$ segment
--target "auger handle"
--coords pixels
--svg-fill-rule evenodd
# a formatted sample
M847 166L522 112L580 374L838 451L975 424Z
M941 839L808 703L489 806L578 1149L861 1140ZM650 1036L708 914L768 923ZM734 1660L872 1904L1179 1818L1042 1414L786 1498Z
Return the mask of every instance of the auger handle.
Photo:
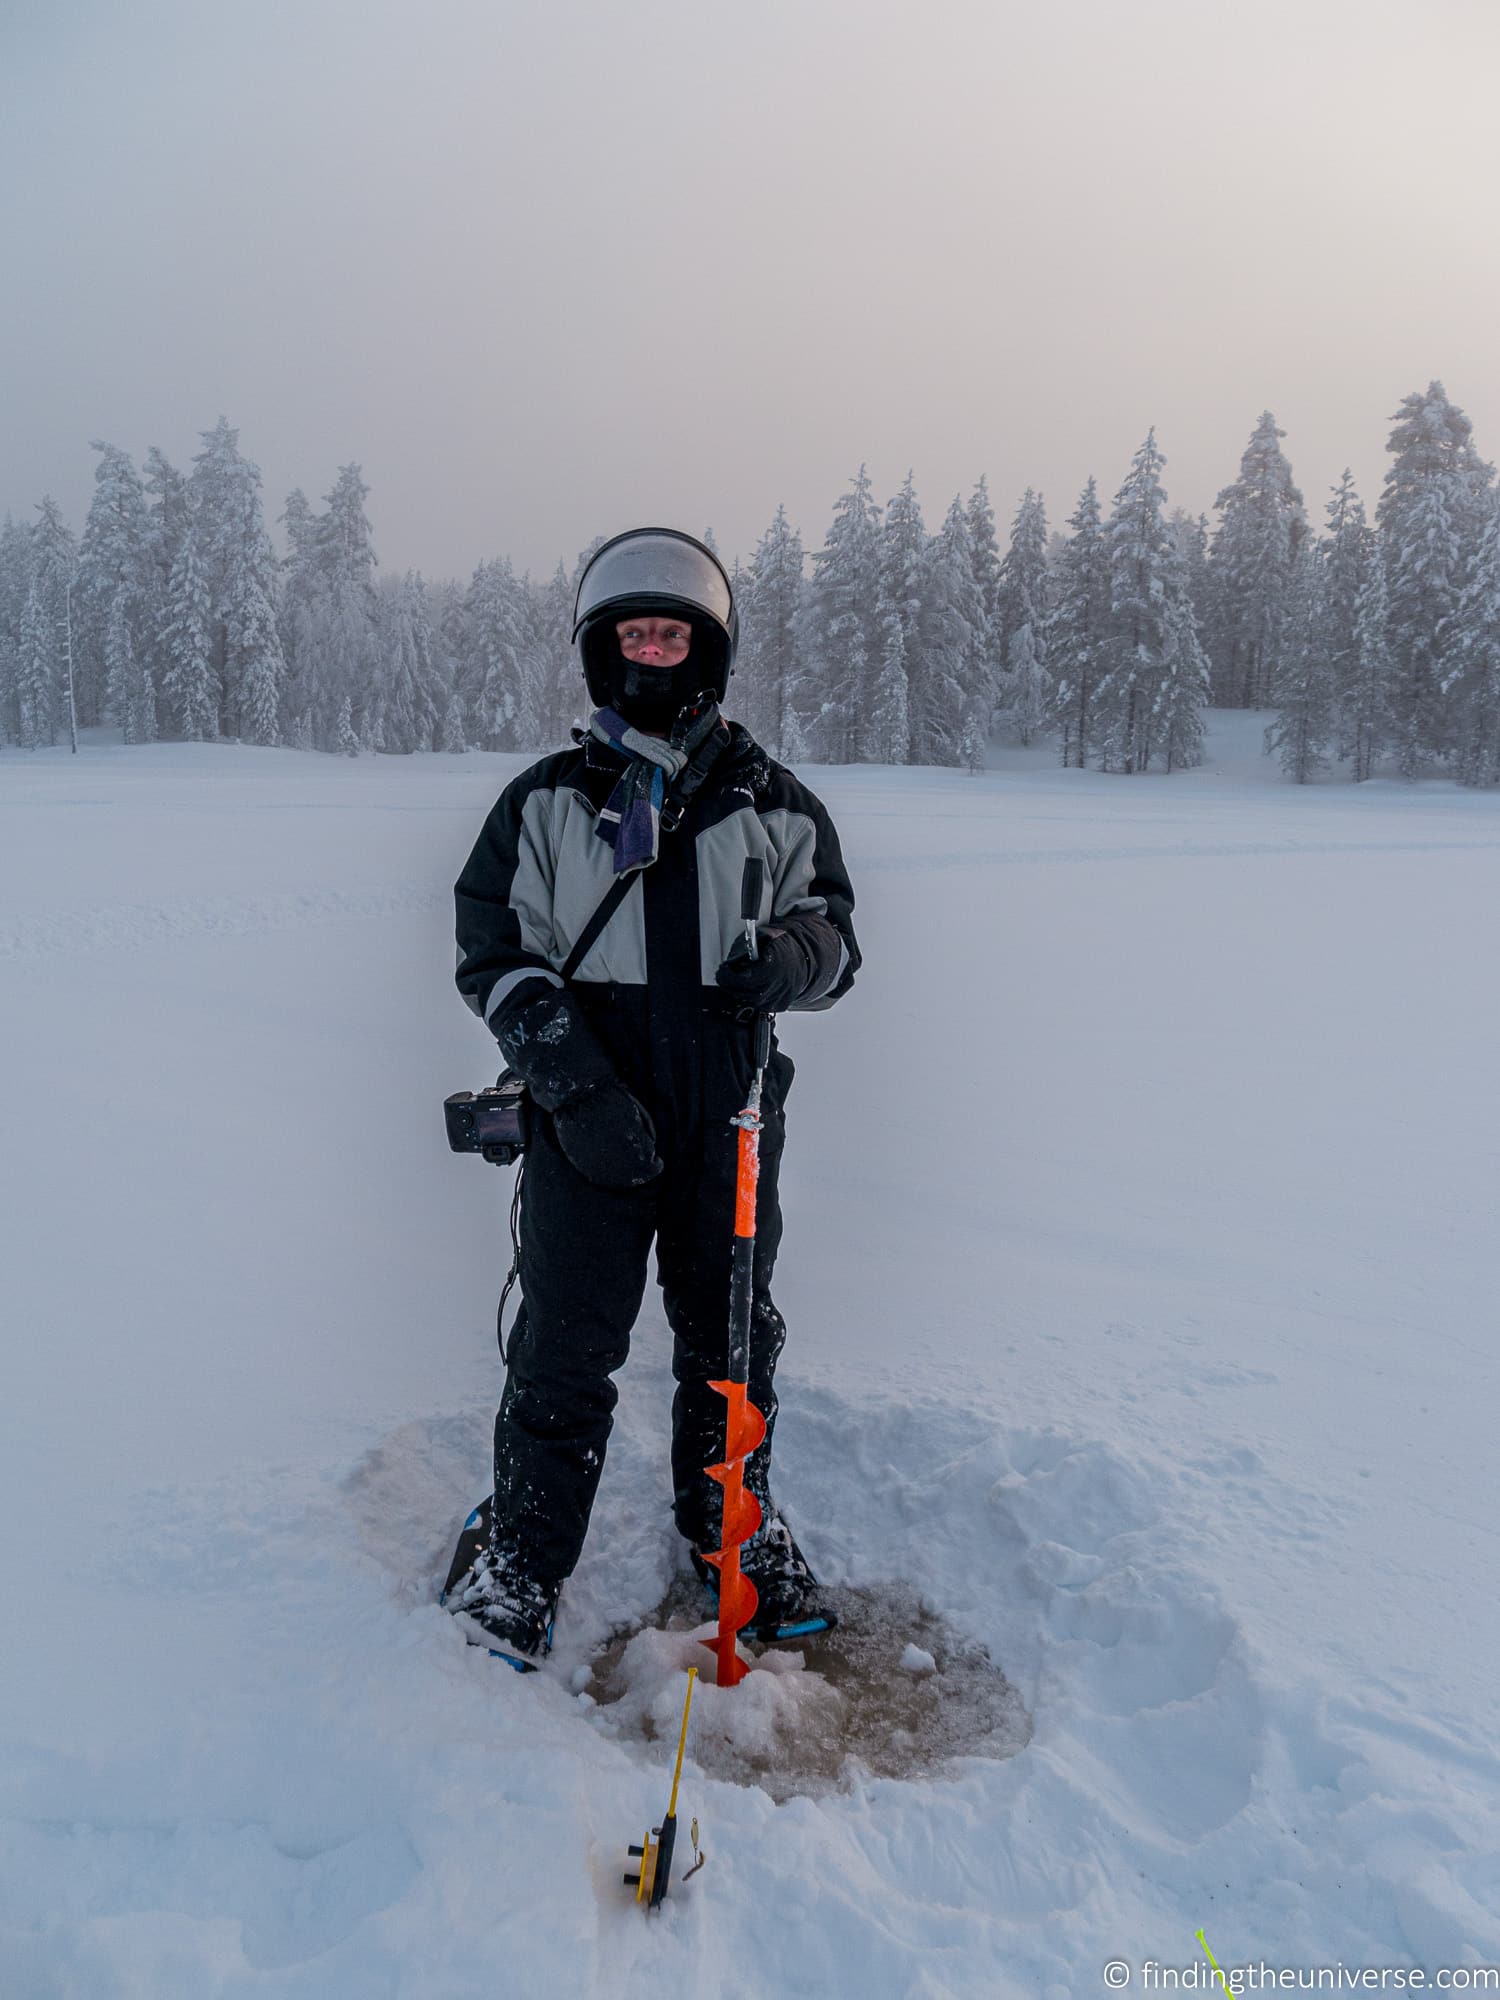
M764 1072L770 1060L772 1027L772 1017L766 1013L757 1013L755 1020L755 1033L754 1060L757 1076Z
M754 961L758 956L757 926L763 889L765 864L761 856L746 857L742 876L741 917L744 927L749 957Z

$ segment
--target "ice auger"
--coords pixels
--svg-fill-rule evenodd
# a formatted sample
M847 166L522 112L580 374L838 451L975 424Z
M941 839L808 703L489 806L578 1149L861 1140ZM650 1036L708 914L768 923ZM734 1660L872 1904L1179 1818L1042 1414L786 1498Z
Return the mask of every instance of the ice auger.
M724 1460L704 1470L723 1489L721 1547L704 1553L704 1559L719 1571L717 1637L709 1644L717 1659L717 1684L723 1688L737 1684L748 1670L737 1649L737 1633L752 1619L759 1603L755 1585L740 1572L740 1549L762 1523L762 1505L744 1486L744 1462L766 1437L766 1417L748 1398L748 1382L763 1075L770 1056L771 1017L758 1013L755 1019L754 1071L748 1102L733 1121L739 1132L734 1235L731 1274L727 1379L708 1384L727 1399ZM757 956L757 923L764 875L764 861L753 857L745 860L741 910L750 957Z

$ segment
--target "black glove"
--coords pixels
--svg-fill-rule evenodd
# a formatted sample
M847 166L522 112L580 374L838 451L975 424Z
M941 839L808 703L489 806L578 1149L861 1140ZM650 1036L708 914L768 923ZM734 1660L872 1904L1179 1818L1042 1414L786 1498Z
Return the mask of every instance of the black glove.
M558 1143L571 1165L590 1182L604 1188L627 1188L647 1184L662 1172L662 1162L656 1152L654 1127L646 1109L620 1081L610 1080L594 1084L562 1101L551 1114Z
M544 1110L554 1111L562 1101L596 1085L615 1080L614 1066L570 990L539 979L525 981L507 999L491 1020L501 1051L508 1065L524 1080L534 1101Z
M591 1182L607 1188L644 1185L663 1170L656 1153L654 1128L646 1110L618 1078L613 1065L571 990L537 979L520 985L495 1016L496 1037L507 1063L525 1082L536 1105L552 1114L558 1143L571 1164Z
M817 969L812 953L793 930L778 925L758 925L757 930L758 957L751 959L747 940L742 934L716 973L717 985L759 1012L775 1013L795 1004L811 986Z

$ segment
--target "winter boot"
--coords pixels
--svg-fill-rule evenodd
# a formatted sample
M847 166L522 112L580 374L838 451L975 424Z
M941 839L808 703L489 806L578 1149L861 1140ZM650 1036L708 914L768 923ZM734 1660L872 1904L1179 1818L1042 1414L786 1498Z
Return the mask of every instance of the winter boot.
M467 1569L446 1588L442 1601L459 1619L472 1643L482 1644L519 1671L533 1671L550 1648L553 1625L561 1585L529 1577L513 1553L497 1552L487 1545L480 1549Z
M838 1620L783 1518L772 1503L766 1504L762 1525L740 1551L742 1573L754 1584L758 1595L757 1611L743 1631L745 1636L765 1643L807 1636L834 1628ZM706 1561L699 1548L689 1552L696 1573L717 1601L718 1570Z

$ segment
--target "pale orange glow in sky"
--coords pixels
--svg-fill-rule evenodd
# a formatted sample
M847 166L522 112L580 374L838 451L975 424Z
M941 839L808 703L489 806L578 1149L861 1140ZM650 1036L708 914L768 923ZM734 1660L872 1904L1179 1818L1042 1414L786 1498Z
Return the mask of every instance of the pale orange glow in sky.
M1397 401L1436 375L1473 418L1481 450L1500 456L1500 280L1493 206L1500 183L1500 9L1483 0L1086 0L1021 7L998 0L634 0L630 6L514 0L54 4L14 0L0 8L0 391L0 509L25 514L50 489L81 527L99 437L186 463L221 410L263 470L270 516L298 483L317 501L346 459L363 463L382 565L459 576L494 553L544 571L590 538L647 518L715 532L726 553L748 554L781 500L811 546L862 458L884 500L912 466L930 523L984 470L1003 530L1025 485L1042 488L1056 526L1092 470L1108 500L1148 426L1158 427L1172 502L1209 509L1263 407L1274 409L1314 513L1347 461L1372 504Z

